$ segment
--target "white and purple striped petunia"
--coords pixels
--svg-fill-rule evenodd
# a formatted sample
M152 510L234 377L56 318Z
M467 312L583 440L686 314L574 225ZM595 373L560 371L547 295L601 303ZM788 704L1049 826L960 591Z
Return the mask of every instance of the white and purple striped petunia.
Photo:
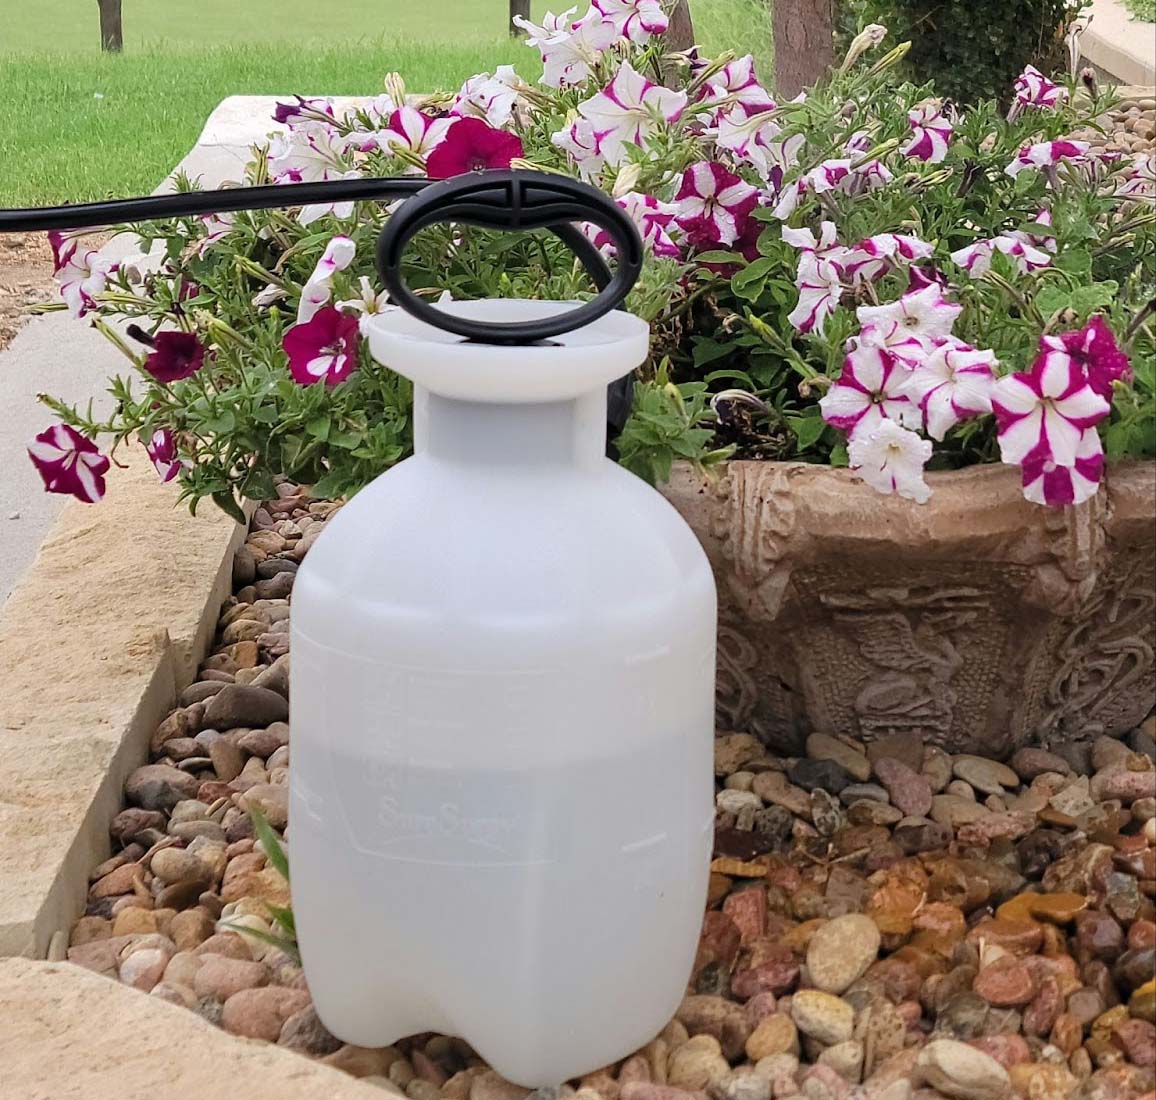
M992 406L997 420L999 442L1003 463L1018 465L1037 448L1044 448L1057 465L1071 467L1076 462L1082 434L1109 414L1110 404L1090 387L1086 374L1068 354L1054 351L1039 355L1030 371L1017 373L998 380L991 393Z
M695 246L702 249L732 245L743 233L747 219L759 200L759 191L717 161L701 161L685 169L675 201L677 205L677 222Z
M995 352L988 350L978 350L955 338L946 338L938 341L929 348L902 384L901 391L921 409L928 434L937 441L942 441L948 430L964 419L991 412L991 392L995 384L994 367L996 363Z
M670 123L678 120L687 105L686 92L676 92L651 82L633 69L629 62L623 62L608 86L577 106L578 113L591 123L597 150L609 165L618 165L625 159L627 145L644 147L646 138L651 134L660 120Z
M801 333L815 332L821 335L827 318L838 308L843 289L843 273L836 258L845 250L836 242L836 228L833 222L825 221L821 224L821 235L818 240L809 228L795 229L787 226L781 227L782 240L801 252L796 275L796 286L799 291L799 301L787 319Z
M785 172L798 165L798 154L805 142L805 135L797 134L782 139L783 129L774 119L771 111L749 114L740 106L733 106L718 116L715 143L718 148L728 151L738 160L751 165L776 191L780 190Z
M110 459L99 452L96 445L69 425L57 424L38 434L27 449L30 459L40 475L48 492L70 495L85 503L96 503L105 493L104 475L110 467Z
M579 176L588 181L593 180L602 170L605 165L605 159L600 151L598 139L592 123L583 117L572 121L562 130L551 135L551 143L568 154L577 169Z
M909 291L896 301L878 306L863 306L858 308L857 315L866 335L868 328L876 333L876 342L881 339L885 347L913 338L925 341L932 341L950 336L955 322L962 311L962 307L947 300L940 285L934 282L915 291Z
M659 0L592 0L591 13L596 12L604 19L610 22L620 36L627 38L636 45L645 45L652 36L665 33L669 24L669 20ZM584 19L590 19L589 13Z
M148 439L141 438L146 451L163 484L177 477L183 464L177 457L175 440L171 431L166 428L155 430Z
M924 467L932 454L933 444L891 419L882 419L871 428L857 432L848 442L848 458L850 467L868 484L884 495L894 494L923 504L930 498L931 492L924 479Z
M1015 177L1025 170L1053 170L1064 160L1079 161L1084 158L1091 145L1087 142L1061 139L1063 140L1047 141L1023 146L1016 157L1005 169L1007 175Z
M946 157L953 133L953 127L949 120L943 115L939 101L929 100L914 107L907 115L912 132L911 140L899 150L906 156L916 158L928 163L941 163Z
M73 318L82 318L96 305L94 296L106 290L108 276L117 270L116 264L101 257L99 250L93 249L81 251L75 238L71 238L53 230L48 236L53 252L54 271L53 276L59 287L61 296Z
M323 382L328 386L335 386L349 376L358 366L358 345L360 328L358 318L327 305L317 311L308 322L292 326L286 331L282 343L288 358L289 371L293 379L302 386Z
M354 259L356 248L354 241L347 236L339 235L331 239L302 290L296 321L298 325L306 323L330 300L332 292L330 284L333 276L348 267Z
M873 430L886 418L906 427L920 428L922 417L918 408L903 391L903 386L909 376L909 369L885 348L863 344L853 349L845 359L841 375L819 402L823 418L828 423L846 432L851 439Z
M747 115L764 113L776 110L777 104L770 94L758 81L753 57L749 54L729 62L709 78L696 107L709 109L696 117L712 123L716 118L720 109L735 110Z
M603 54L619 37L618 29L613 22L603 17L594 9L579 22L571 22L569 18L576 9L572 8L558 16L548 13L541 24L535 24L521 16L515 16L513 22L527 32L527 44L538 48L543 64L541 82L551 87L559 88L583 83L593 75L595 66Z
M777 219L786 220L794 213L803 197L809 192L819 195L833 191L852 195L884 186L892 181L893 175L881 161L874 159L860 163L850 158L834 158L823 162L783 188L780 200L773 213Z
M1104 464L1102 443L1098 431L1092 428L1083 432L1077 445L1074 462L1069 466L1057 464L1048 446L1039 445L1026 455L1021 464L1023 493L1025 498L1034 503L1057 507L1083 503L1095 494L1099 486Z
M488 72L474 75L463 84L450 111L453 116L482 118L490 127L502 128L511 121L516 106L520 103L524 84L512 65L498 66L492 77Z
M681 249L669 235L668 227L675 219L678 209L676 204L663 202L651 195L635 192L630 192L616 199L617 204L632 218L638 227L644 243L657 257L681 258ZM605 230L590 226L592 242L601 250L611 252L613 248L611 235Z
M848 249L840 262L846 276L853 282L874 281L893 268L931 256L935 248L930 244L910 235L886 233L873 236Z
M951 259L973 278L980 278L991 268L994 255L998 252L1006 255L1019 274L1027 274L1050 265L1052 259L1049 254L1029 242L1028 234L1018 233L1002 234L994 238L978 241L951 254Z
M1016 80L1013 88L1015 101L1021 108L1029 107L1038 108L1052 108L1063 102L1067 97L1066 90L1046 77L1030 63Z
M1118 346L1115 336L1102 317L1098 314L1093 316L1082 329L1041 337L1040 348L1044 356L1067 354L1086 374L1090 387L1103 398L1110 401L1112 397L1113 385L1116 381L1131 381L1133 373L1129 356Z

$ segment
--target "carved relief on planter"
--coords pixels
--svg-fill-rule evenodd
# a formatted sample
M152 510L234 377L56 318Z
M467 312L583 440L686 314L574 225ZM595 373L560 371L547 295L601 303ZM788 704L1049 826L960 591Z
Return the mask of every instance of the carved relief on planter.
M807 733L817 729L872 739L907 730L952 750L1004 755L1033 736L1056 739L1082 732L1123 732L1144 718L1156 699L1156 463L1129 463L1111 469L1101 494L1083 506L1056 513L1023 500L1016 470L994 466L930 475L934 495L926 506L879 495L847 471L802 464L735 462L715 482L704 482L683 467L664 491L697 531L716 570L720 599L718 711L720 723L731 729L748 730L782 751L796 750Z

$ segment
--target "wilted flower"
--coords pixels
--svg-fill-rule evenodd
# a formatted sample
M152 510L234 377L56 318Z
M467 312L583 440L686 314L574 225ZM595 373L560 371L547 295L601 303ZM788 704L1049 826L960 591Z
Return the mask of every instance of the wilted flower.
M329 99L318 97L303 97L298 95L293 97L296 102L292 103L276 102L273 114L274 121L292 127L309 122L319 121L332 123L335 119L333 104Z
M334 386L347 378L358 366L359 323L357 318L330 306L324 306L306 323L294 325L286 331L282 342L289 361L289 372L298 384L307 385L323 381L327 386Z
M592 12L596 11L613 25L619 35L627 38L637 45L645 45L651 36L665 33L668 27L669 20L659 0L592 0ZM588 14L583 21L592 17Z
M27 449L31 460L39 473L48 492L70 495L85 503L96 503L105 493L104 475L110 467L110 459L101 453L95 444L68 425L58 424L38 434Z
M1009 464L1020 464L1034 451L1047 452L1056 465L1070 467L1075 464L1083 434L1109 414L1110 407L1107 401L1090 387L1085 373L1072 358L1064 354L1042 354L1030 370L999 379L992 391L992 406L997 420L1002 461Z
M1006 168L1006 174L1014 177L1026 169L1053 169L1064 160L1081 160L1090 148L1089 142L1065 140L1047 141L1022 147L1017 156Z
M202 368L205 355L205 350L195 333L178 330L158 331L152 338L152 351L145 360L142 368L157 381L166 384L189 378Z
M887 35L887 27L880 24L869 24L853 39L847 52L840 66L840 72L847 72L864 52L879 45Z
M299 325L307 322L330 300L332 292L330 284L333 276L348 267L354 259L356 246L352 239L339 234L331 239L302 290L296 321Z
M669 123L678 119L686 107L687 97L686 92L676 92L650 82L625 60L609 85L590 99L578 104L578 112L591 123L599 152L610 165L617 165L625 158L627 145L642 146L656 124L656 117Z
M547 13L542 25L536 25L524 17L516 16L514 22L528 32L527 44L538 48L544 67L541 81L551 87L561 87L583 83L593 75L594 68L605 50L617 40L619 33L614 23L606 19L586 17L578 23L570 24L567 17L577 10L572 8L560 17Z
M912 130L912 138L900 151L906 156L916 158L928 163L940 163L946 158L953 132L953 126L942 113L939 100L928 100L909 111L908 120Z
M1097 492L1103 469L1103 447L1098 433L1094 428L1082 432L1076 450L1074 462L1069 466L1061 465L1056 462L1049 447L1041 444L1027 454L1021 464L1024 497L1030 502L1056 507L1083 503Z
M522 156L523 148L521 140L516 134L493 128L480 118L461 118L454 122L443 139L427 158L427 174L432 179L442 179L472 171L508 168L513 158Z
M691 165L684 173L680 188L676 196L678 222L696 248L706 248L731 245L742 234L747 219L759 200L758 191L717 161L704 162Z
M860 432L850 439L848 446L849 466L868 484L881 493L896 495L923 504L930 498L931 492L924 479L924 466L931 456L933 448L932 443L890 419L882 419L871 428Z
M511 121L514 110L520 100L524 84L511 65L499 66L493 76L488 73L477 74L465 82L459 92L450 114L462 117L473 117L482 119L492 127L503 127Z
M954 338L937 340L901 385L901 391L922 410L928 434L935 440L943 440L947 431L962 420L991 411L991 392L995 382L994 370L996 354L989 350L978 350Z
M885 417L914 428L920 427L921 417L918 409L901 389L909 376L907 367L885 349L876 346L860 345L847 355L839 378L819 402L824 420L846 432L853 439L860 431L872 431Z
M1092 390L1109 402L1112 397L1113 382L1130 381L1133 373L1128 355L1119 348L1114 335L1102 317L1097 314L1080 330L1041 337L1041 351L1045 359L1052 356L1068 356L1085 374Z
M163 483L167 483L176 477L182 468L182 462L177 458L175 441L170 429L157 429L147 440L142 438L145 449Z

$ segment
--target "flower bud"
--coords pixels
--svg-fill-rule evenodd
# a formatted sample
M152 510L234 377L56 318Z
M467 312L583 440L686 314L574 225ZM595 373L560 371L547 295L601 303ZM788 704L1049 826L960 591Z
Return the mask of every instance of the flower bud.
M386 93L397 107L403 106L406 101L406 86L401 74L397 72L392 72L384 78L384 85Z
M880 24L870 24L865 28L854 38L840 67L840 72L846 72L864 52L877 46L882 42L887 33L887 28Z
M1094 69L1090 67L1084 67L1080 73L1080 78L1082 83L1091 97L1095 98L1098 94L1096 75Z
M613 197L620 198L636 189L641 170L641 165L637 163L630 163L623 167L616 176L612 191Z

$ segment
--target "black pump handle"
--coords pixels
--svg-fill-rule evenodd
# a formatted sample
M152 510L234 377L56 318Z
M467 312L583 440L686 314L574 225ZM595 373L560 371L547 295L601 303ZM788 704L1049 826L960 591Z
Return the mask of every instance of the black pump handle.
M607 194L585 183L551 174L513 170L496 170L453 177L430 185L398 207L390 217L377 243L377 266L380 277L392 300L411 314L438 328L478 342L497 344L525 344L545 340L587 325L622 304L642 271L643 243L634 222ZM485 322L440 311L409 288L400 271L405 246L421 229L444 221L495 229L551 229L574 251L599 288L599 295L579 307L540 319L518 322ZM608 281L604 259L576 223L588 222L607 232L616 251L617 269Z

